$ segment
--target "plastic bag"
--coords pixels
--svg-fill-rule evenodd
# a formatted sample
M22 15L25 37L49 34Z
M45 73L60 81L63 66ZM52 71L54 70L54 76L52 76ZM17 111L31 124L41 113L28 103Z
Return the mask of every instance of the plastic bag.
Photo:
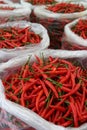
M8 130L6 129L11 130L25 130L26 129L31 130L31 127L26 124L22 121L10 114L3 109L0 108L0 130L3 129ZM34 129L32 128L32 130L36 130Z
M28 6L24 6L20 4L13 4L9 2L9 4L6 4L0 5L0 24L3 23L10 21L16 21L17 19L17 21L21 20L25 20L29 21L31 12L31 6L27 7ZM9 8L7 11L5 8ZM12 8L14 9L10 10L10 8ZM3 7L4 8L4 12L3 9Z
M10 2L15 3L20 3L20 0L9 0Z
M1 5L6 4L10 4L12 2L8 0L0 0L0 5L3 4Z
M80 18L76 20L75 20L72 22L66 25L64 29L64 35L62 39L62 49L71 50L87 50L87 40L85 39L84 39L76 34L71 30L72 26L73 28L75 24L77 24L80 19L85 19L83 20L87 19L87 17L82 17L84 18Z
M33 15L35 16L31 18L32 23L33 22L36 22L41 24L47 28L51 41L50 46L49 48L56 49L61 48L61 41L64 30L64 26L68 23L69 23L73 20L74 20L83 16L86 16L87 14L87 10L81 12L73 13L68 13L70 14L66 13L67 14L59 13L55 13L46 9L49 6L42 6L34 8ZM85 2L68 2L70 3L82 5L87 9L87 3ZM60 1L59 3L61 3Z
M37 34L42 38L40 43L36 44L32 44L24 46L13 48L15 49L0 49L0 62L4 62L8 60L9 60L9 59L14 57L25 53L27 52L31 53L29 52L33 52L47 48L49 45L49 37L47 33L47 31L42 25L34 23L32 23L25 21L16 21L18 22L14 21L16 22L9 22L5 24L1 24L0 27L1 28L16 27L24 28L27 27L31 27L31 30Z
M38 130L84 130L82 129L86 130L87 128L87 123L83 125L78 128L66 128L56 125L45 120L32 111L19 105L12 102L6 99L5 98L4 92L4 88L2 83L0 79L0 106L8 112L25 122L29 125ZM30 55L31 57L30 59L31 65L34 60L35 62L35 55L40 56L41 54L41 52L44 56L44 58L46 58L50 56L55 57L59 57L65 59L73 59L75 62L75 60L80 62L82 66L86 67L87 69L87 51L68 51L58 50L60 51L56 50L51 50L47 49L49 50L44 50L31 55L29 54L24 55L17 57L13 59L12 59L6 63L0 65L0 75L2 79L10 73L8 72L12 73L12 71L16 70L18 68L26 63L26 62L29 58Z

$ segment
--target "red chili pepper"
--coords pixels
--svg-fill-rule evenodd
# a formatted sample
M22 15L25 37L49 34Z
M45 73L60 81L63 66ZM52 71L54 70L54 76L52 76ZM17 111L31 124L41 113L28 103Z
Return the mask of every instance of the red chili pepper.
M43 93L43 90L41 90L38 95L36 99L36 108L38 112L39 110L39 100L41 97Z
M75 128L76 127L78 127L78 121L77 112L75 107L73 103L71 101L70 105L72 110L74 121Z

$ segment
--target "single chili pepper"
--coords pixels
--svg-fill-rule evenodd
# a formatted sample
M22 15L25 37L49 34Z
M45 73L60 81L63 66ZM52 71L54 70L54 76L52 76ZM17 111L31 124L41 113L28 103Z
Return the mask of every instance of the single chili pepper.
M85 98L86 96L84 83L82 83L83 89L82 87L83 91L82 101L81 99L82 102L81 103L81 111L83 111L84 104L85 102Z
M66 127L71 125L72 123L72 121L70 120L68 121L64 122L66 123L60 124L65 127Z
M56 109L60 111L63 111L64 113L65 109L65 108L60 106L56 106L50 105L50 108Z
M20 101L21 99L21 105L25 107L24 95L24 93L22 93L21 97Z
M48 97L48 91L45 84L41 79L40 82L43 88L44 94L45 92L46 97Z
M58 98L58 94L55 88L56 87L52 85L51 82L47 81L49 80L44 80L45 84L50 88L51 88L57 98Z
M71 102L70 104L72 111L74 119L74 123L75 127L78 127L78 119L76 109L74 106L75 105Z
M54 118L53 121L56 125L56 120L58 119L59 115L60 112L58 111L57 110Z
M39 110L39 101L43 93L43 90L41 90L38 95L36 99L36 108L38 112Z
M66 75L66 76L59 82L64 83L69 79L71 71L70 73L70 71L72 70L68 69L68 71Z
M67 97L72 95L80 88L81 84L79 82L72 91L67 94L63 95L62 98Z
M71 109L72 108L68 107L68 111L64 114L63 118L66 118L70 115Z
M76 101L75 105L78 117L81 118L81 112L79 108L78 103Z
M55 110L56 109L52 109L47 112L49 113L46 113L45 118L46 119L50 117L51 114L52 116L52 114Z
M73 74L71 72L71 76L72 88L76 87L75 86L75 84L76 72Z
M35 84L36 81L37 83L37 80L36 80L34 81L30 84L27 86L27 85L23 87L23 90L24 92L28 90L29 87L33 87L31 86Z

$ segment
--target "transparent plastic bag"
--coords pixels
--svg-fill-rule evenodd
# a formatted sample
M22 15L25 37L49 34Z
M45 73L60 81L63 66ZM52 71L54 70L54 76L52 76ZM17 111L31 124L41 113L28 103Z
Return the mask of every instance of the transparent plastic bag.
M62 49L71 50L87 50L87 40L85 39L84 39L76 34L71 30L72 26L73 28L75 24L77 24L80 19L84 19L83 20L87 19L87 17L82 17L84 18L80 18L76 20L75 20L72 22L66 25L64 29L64 35L62 39Z
M13 49L7 49L3 48L5 49L1 48L0 51L0 62L4 62L8 60L9 60L9 59L14 57L25 53L27 52L31 53L29 52L33 52L47 48L49 45L49 37L47 33L47 31L42 25L34 23L32 23L25 21L17 21L13 22L9 22L5 24L1 24L0 27L1 28L17 27L23 28L30 27L31 27L31 29L34 33L38 34L41 38L41 39L40 43L36 44L31 44L19 47L17 47Z
M1 79L0 81L0 106L8 112L18 118L25 122L27 124L38 130L50 130L48 129L53 130L86 130L87 128L87 123L84 124L78 128L70 128L72 127L66 128L62 127L49 122L45 120L35 113L29 109L23 107L17 104L6 99L5 100L4 90L5 92L4 88L5 89L3 85ZM50 56L54 57L54 58L58 57L64 59L71 59L69 60L73 59L75 61L79 61L79 62L83 67L87 68L87 51L68 51L64 50L66 51L61 50L57 51L59 50L51 50L47 49L49 50L44 50L40 52L38 52L34 54L28 54L17 57L13 59L12 59L6 63L0 65L0 76L2 80L5 77L9 74L16 70L16 69L20 68L20 66L24 65L29 58L29 56L31 56L30 61L31 65L34 60L35 62L35 55L39 56L40 57L42 53L45 59L46 58Z
M64 26L74 20L83 16L86 16L87 14L87 3L85 2L68 2L70 3L82 5L86 8L86 10L81 12L71 13L55 13L46 9L49 6L41 6L34 8L33 13L33 17L31 19L32 22L36 22L42 24L48 31L51 41L50 46L49 48L56 49L60 49L61 47L61 42L64 30ZM59 3L61 3L60 1Z
M29 126L25 123L14 116L10 114L3 109L0 108L0 130L3 129L1 130L5 129L8 130L6 129L11 130L25 130L26 129L31 130L31 127ZM32 128L32 130L36 130L34 129Z
M24 6L20 4L13 4L9 2L9 4L4 4L2 5L1 3L0 8L0 24L3 23L9 22L10 20L10 22L13 21L25 20L29 21L31 12L31 6L27 7L28 6ZM7 11L5 8L9 8ZM10 10L11 7L13 9ZM2 9L4 8L4 10Z

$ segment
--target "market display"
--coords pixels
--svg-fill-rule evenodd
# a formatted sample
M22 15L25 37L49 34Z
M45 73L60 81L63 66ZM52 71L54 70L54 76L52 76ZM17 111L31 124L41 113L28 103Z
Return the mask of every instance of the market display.
M87 6L84 2L79 4L78 2L66 2L68 3L62 2L58 2L60 3L56 3L52 5L47 6L43 6L35 7L33 11L33 12L31 19L32 22L36 22L42 24L48 31L49 36L50 38L50 42L51 40L49 48L56 49L61 49L62 35L63 37L64 29L65 25L69 23L77 18L84 16L86 16L87 12Z
M86 95L87 91L86 87L87 81L86 76L87 78L87 70L83 69L78 63L79 62L69 62L69 61L58 58L52 58L52 56L51 56L45 60L44 57L40 58L36 56L37 62L35 62L31 65L28 60L23 66L14 73L10 75L3 79L3 83L5 87L5 94L6 98L27 108L30 109L38 114L45 119L58 125L61 125L66 127L70 126L77 127L86 122L87 120L87 116L86 105L87 100Z
M86 0L81 0L77 1L73 0L67 1L69 0L0 0L0 128L10 128L10 130L71 130L69 129L78 130L87 130L87 68L87 11L87 4Z

